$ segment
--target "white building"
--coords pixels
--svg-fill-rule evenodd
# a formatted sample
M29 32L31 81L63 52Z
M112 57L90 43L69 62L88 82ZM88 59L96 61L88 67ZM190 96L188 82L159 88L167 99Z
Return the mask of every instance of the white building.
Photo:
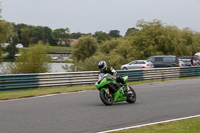
M17 43L16 48L23 48L23 45L22 44L18 44Z

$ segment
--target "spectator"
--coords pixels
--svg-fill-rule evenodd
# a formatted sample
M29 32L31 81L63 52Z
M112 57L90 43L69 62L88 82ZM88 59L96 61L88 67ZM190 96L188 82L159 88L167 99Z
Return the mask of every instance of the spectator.
M197 57L196 62L196 66L200 66L200 62L199 57Z
M191 66L195 66L194 60L194 56L193 55L189 63L190 65Z

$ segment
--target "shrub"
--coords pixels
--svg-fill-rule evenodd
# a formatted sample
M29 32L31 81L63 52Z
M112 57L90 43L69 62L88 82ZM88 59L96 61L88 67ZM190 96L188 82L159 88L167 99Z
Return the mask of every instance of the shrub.
M9 66L12 74L23 73L40 73L49 72L50 68L50 65L49 67L48 63L50 60L50 59L46 54L48 49L48 45L44 46L41 41L38 44L34 45L30 45L28 51L24 51L20 50L19 53L19 55L21 56L17 57L16 56L15 65Z

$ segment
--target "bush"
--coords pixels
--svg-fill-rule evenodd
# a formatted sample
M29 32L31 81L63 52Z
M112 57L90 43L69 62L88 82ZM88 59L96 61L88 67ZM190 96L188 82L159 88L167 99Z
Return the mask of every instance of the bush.
M38 44L34 45L30 45L28 51L24 51L20 50L18 54L22 56L16 57L15 64L14 66L9 66L10 70L10 73L14 74L23 73L40 73L49 72L50 68L50 65L49 67L48 63L50 60L50 59L46 54L48 49L48 45L44 46L40 41Z
M98 46L96 39L90 36L84 36L80 38L79 38L77 43L73 46L72 54L72 58L76 61L83 61L87 58L91 57L97 50Z

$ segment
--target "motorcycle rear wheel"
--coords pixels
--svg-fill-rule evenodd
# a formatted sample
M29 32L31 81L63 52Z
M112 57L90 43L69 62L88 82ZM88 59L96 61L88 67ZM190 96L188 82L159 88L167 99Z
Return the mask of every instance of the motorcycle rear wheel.
M103 103L108 106L112 105L113 103L113 97L110 97L109 94L107 94L104 90L100 90L100 98Z
M129 86L130 90L128 91L132 91L132 94L131 95L127 95L127 100L125 100L129 103L135 103L136 99L136 94L133 88Z

